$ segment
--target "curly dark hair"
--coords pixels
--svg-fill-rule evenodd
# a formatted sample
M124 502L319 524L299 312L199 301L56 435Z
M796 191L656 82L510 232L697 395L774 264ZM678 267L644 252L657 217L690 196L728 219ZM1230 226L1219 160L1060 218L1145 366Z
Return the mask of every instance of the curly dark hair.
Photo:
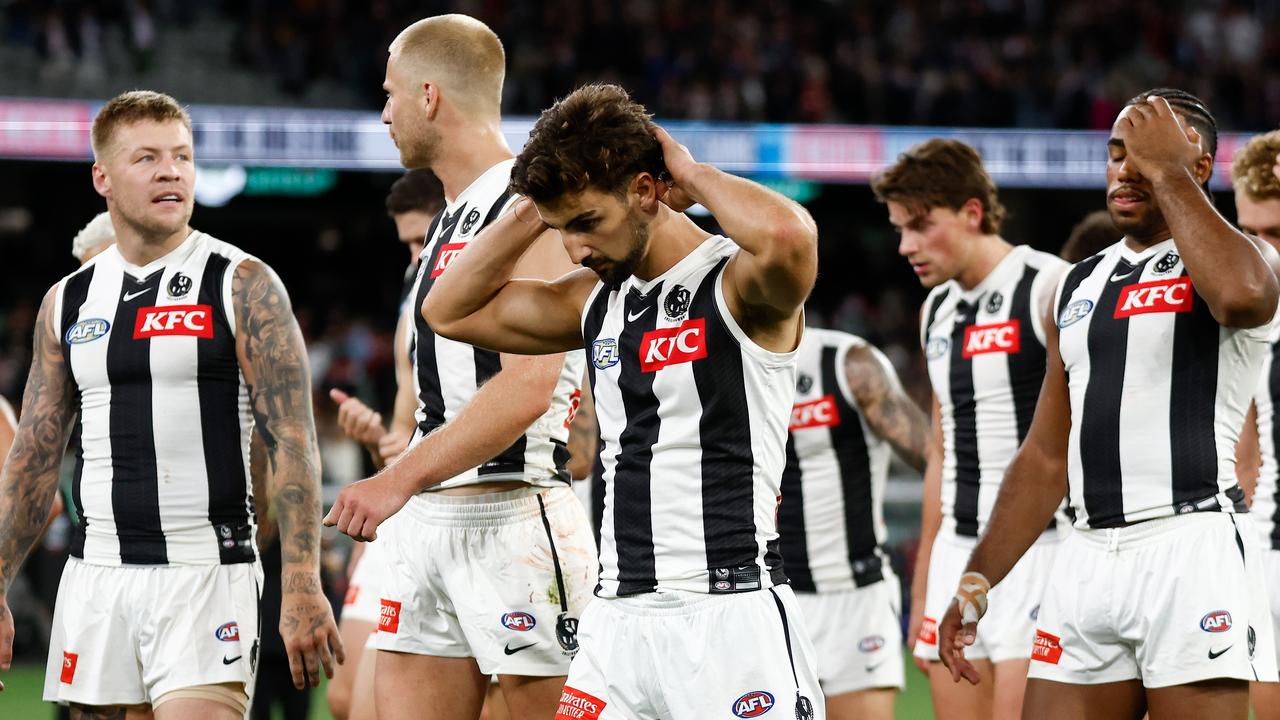
M517 157L511 174L511 190L542 204L553 204L565 195L592 188L617 195L622 195L637 173L648 172L656 177L665 171L661 146L654 134L655 127L647 110L633 100L622 87L610 84L591 84L579 88L543 112L532 129L529 140Z
M1000 203L995 185L983 166L981 157L974 147L953 139L934 138L910 148L900 156L895 164L872 179L872 191L881 203L900 202L914 215L923 215L940 206L957 212L969 199L979 199L983 208L981 231L986 234L998 234L1006 214L1004 206Z

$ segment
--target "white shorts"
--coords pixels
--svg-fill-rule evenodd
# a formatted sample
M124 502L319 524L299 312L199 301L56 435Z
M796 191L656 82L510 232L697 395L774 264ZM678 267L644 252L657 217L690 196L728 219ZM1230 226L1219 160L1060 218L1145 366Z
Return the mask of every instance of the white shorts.
M122 705L147 704L173 690L218 683L243 683L247 693L253 690L259 644L259 606L262 571L258 563L198 566L108 566L88 564L71 557L65 565L57 595L43 697L44 701L90 705Z
M529 488L509 492L470 496L415 495L381 536L387 564L376 643L377 649L441 657L474 657L482 673L533 676L565 675L578 645L578 622L598 579L596 550L586 515L570 488Z
M904 684L903 645L900 614L901 594L899 581L885 564L883 580L860 588L822 593L796 592L795 596L817 653L816 660L823 692L828 697L875 688L902 688Z
M1073 684L1098 684L1140 679L1146 688L1160 688L1216 678L1275 681L1277 676L1274 636L1254 528L1248 515L1203 512L1147 521L1124 528L1073 531L1060 548L1039 618L1029 677Z
M973 659L987 659L994 663L1010 660L1030 658L1036 620L1059 542L1059 535L1054 531L1041 535L1005 578L989 593L989 610L979 625L975 644L966 649L966 657ZM923 623L914 650L914 656L933 661L938 660L937 626L955 595L961 577L976 544L976 539L941 532L936 538L931 553Z
M1268 549L1262 551L1264 572L1266 579L1273 629L1280 628L1280 550ZM1280 642L1275 643L1277 651L1277 662L1280 663Z
M784 584L767 590L721 595L675 591L612 599L596 599L587 609L581 622L581 648L571 667L555 720L701 720L763 717L775 704L780 711L768 717L825 720L825 704L815 668L815 653L791 588Z
M375 624L379 621L381 592L386 574L385 545L380 539L365 544L364 550L352 573L345 598L341 618L356 620Z

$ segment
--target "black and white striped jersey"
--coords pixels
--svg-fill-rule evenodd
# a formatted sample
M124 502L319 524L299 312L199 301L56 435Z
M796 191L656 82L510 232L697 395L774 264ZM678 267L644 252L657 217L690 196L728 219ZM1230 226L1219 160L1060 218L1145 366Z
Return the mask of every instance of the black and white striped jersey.
M966 291L954 279L936 287L925 302L922 318L922 340L932 387L940 406L943 445L942 502L943 527L963 536L976 537L985 527L996 500L1004 472L1029 429L1043 380L1046 360L1043 322L1049 295L1066 263L1054 256L1018 245L975 287Z
M1238 330L1219 325L1195 290L1172 239L1136 253L1122 242L1072 268L1059 287L1057 302L1059 345L1069 384L1072 419L1068 452L1069 500L1079 528L1102 528L1193 511L1245 512L1244 495L1235 478L1235 448L1267 349L1268 326Z
M882 580L889 563L880 547L887 536L882 511L891 452L889 444L870 430L848 385L844 367L849 350L867 344L861 338L842 332L807 327L797 354L797 384L786 449L786 464L782 479L782 502L779 509L779 530L786 573L795 591L828 592L862 587ZM875 353L890 374L893 368L877 349Z
M1280 551L1280 485L1277 481L1280 476L1280 466L1277 462L1277 448L1280 444L1280 425L1276 421L1275 410L1280 393L1280 322L1272 325L1269 350L1264 356L1257 388L1254 397L1259 448L1261 463L1252 505L1250 511L1266 547Z
M93 564L188 565L249 562L256 558L249 464L249 441L253 426L247 387L236 357L236 328L231 295L234 268L250 256L238 249L195 230L175 250L141 268L128 264L114 245L57 285L54 315L79 407L77 427L81 440L76 459L71 499L82 522L76 527L70 553Z
M480 387L502 369L499 353L435 335L419 310L436 279L479 232L509 208L518 198L507 190L513 159L493 165L437 214L429 229L411 295L415 307L410 343L418 405L416 415L417 429L411 444L416 444L427 434L452 419L472 398ZM569 457L567 442L574 394L579 392L584 359L581 353L568 353L548 411L510 447L491 460L431 488L436 490L501 480L520 480L536 486L562 486L571 482L566 467Z
M776 524L788 420L795 389L795 353L771 353L752 342L729 313L722 287L724 268L739 249L730 239L712 236L665 273L647 282L632 277L616 288L597 284L583 310L583 331L602 444L600 469L606 492L602 516L598 597L613 597L668 590L720 593L760 590L784 582Z

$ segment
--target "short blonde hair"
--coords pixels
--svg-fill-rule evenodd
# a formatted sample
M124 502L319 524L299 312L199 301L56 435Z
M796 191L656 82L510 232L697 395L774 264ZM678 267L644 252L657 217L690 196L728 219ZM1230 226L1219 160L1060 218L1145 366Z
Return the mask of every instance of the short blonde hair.
M1233 185L1237 191L1242 191L1253 200L1264 200L1280 197L1280 180L1276 176L1274 169L1280 149L1280 129L1262 134L1253 137L1235 153L1232 161L1231 174Z
M109 147L117 128L145 121L164 122L181 122L189 132L193 129L190 117L184 108L171 96L153 91L140 90L123 93L108 101L98 112L93 122L91 133L92 148L96 159L100 159Z
M389 52L400 59L403 67L415 83L428 80L438 83L445 89L450 101L466 113L496 113L500 112L502 90L505 73L505 54L501 41L489 27L477 19L461 14L447 14L427 18L414 23L403 30L390 45Z
M83 263L90 250L102 244L115 242L116 236L109 212L101 212L79 231L73 240L71 253L79 261Z

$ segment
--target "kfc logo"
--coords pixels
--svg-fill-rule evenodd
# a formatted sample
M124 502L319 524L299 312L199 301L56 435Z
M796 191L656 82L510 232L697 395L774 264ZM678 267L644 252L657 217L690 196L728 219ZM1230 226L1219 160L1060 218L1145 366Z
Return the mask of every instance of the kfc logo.
M160 336L188 336L208 339L213 337L212 307L209 304L138 308L133 339L143 339Z
M813 401L794 405L789 426L790 431L812 428L835 426L840 424L839 412L832 394Z
M380 632L397 633L401 612L402 602L390 600L383 598L381 601L380 615L378 629Z
M988 325L966 327L963 351L963 358L970 358L976 355L990 353L1018 353L1020 349L1019 321L1015 319L1003 323Z
M1141 314L1170 312L1179 313L1191 311L1194 294L1190 278L1185 276L1166 280L1141 283L1128 286L1121 291L1114 315L1115 320Z
M641 371L646 372L654 372L670 365L694 361L707 357L705 318L685 320L678 326L653 330L643 334L640 346Z
M450 243L442 246L439 253L435 264L431 272L431 278L436 278L445 271L458 255L466 246L466 243Z

